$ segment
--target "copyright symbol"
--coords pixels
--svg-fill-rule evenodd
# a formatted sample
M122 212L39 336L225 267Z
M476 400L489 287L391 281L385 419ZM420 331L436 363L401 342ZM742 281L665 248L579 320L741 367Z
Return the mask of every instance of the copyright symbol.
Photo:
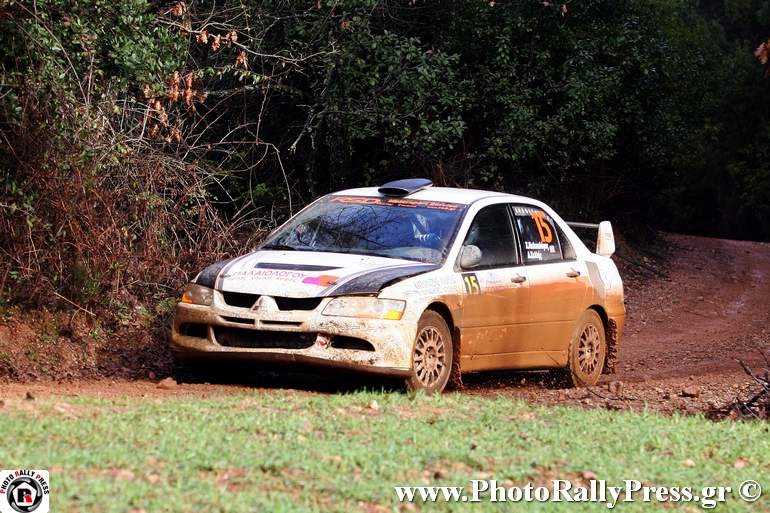
M738 490L738 493L741 498L742 499L747 502L754 502L759 499L762 493L761 485L757 482L752 480L742 482Z

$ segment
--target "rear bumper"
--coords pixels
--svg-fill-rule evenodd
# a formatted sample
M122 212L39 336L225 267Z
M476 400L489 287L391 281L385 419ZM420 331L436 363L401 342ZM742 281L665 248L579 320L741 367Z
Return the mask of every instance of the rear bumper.
M324 317L312 312L303 312L297 316L293 325L272 325L268 328L257 328L262 322L254 312L246 312L220 308L216 304L210 307L178 303L172 329L170 349L177 358L184 360L213 360L248 361L350 370L389 376L407 377L411 371L410 364L411 346L405 341L414 339L398 321L378 321ZM238 329L247 340L251 332L265 340L272 332L279 338L294 335L310 341L301 347L241 347L217 338L217 331L223 329ZM373 350L338 348L330 346L323 338L316 338L318 333L333 337L338 336L353 337L370 343ZM226 320L235 313L242 318L255 317L253 324L236 324ZM183 333L185 324L202 327L202 332L193 334Z

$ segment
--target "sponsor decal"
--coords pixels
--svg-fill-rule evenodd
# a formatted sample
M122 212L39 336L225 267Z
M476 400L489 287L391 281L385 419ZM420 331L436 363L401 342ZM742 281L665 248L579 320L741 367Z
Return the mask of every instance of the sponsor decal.
M404 291L406 295L420 297L431 297L448 294L457 294L459 291L458 287L459 283L454 275L434 276L436 275L427 278L411 280L411 290Z
M555 235L554 223L550 216L540 209L528 207L516 206L514 212L518 228L524 243L525 255L525 261L529 263L556 260L561 259L561 253Z
M539 211L539 209L537 209L530 207L518 206L514 206L513 210L515 215L520 217L529 216L534 212Z
M44 470L37 470L18 469L14 470L0 470L0 513L47 513L49 509L49 472Z
M540 239L543 243L551 243L553 240L553 232L550 226L550 218L546 222L546 216L545 212L541 211L533 211L530 215L535 222L539 233Z
M311 276L305 277L302 281L303 283L316 285L323 286L327 286L335 284L338 278L337 276L329 275L322 275L318 276Z
M302 283L323 286L327 286L335 284L339 277L334 275L310 275L306 273L298 271L270 269L246 269L233 272L223 277L229 280L265 280L294 282L298 281Z
M512 288L512 283L508 272L491 270L482 274L481 283L482 288L485 293L500 291Z
M382 206L393 206L411 208L423 208L450 211L455 211L460 209L464 206L460 204L432 201L426 201L402 198L386 198L355 196L334 196L329 202L342 203L351 203Z
M282 270L260 269L247 269L245 270L239 270L226 275L225 278L233 280L252 279L262 279L284 281L295 281L302 280L308 276L306 273L296 271Z
M556 247L552 244L531 242L529 241L525 241L525 248L527 251L526 255L527 261L542 261L545 255L556 255Z

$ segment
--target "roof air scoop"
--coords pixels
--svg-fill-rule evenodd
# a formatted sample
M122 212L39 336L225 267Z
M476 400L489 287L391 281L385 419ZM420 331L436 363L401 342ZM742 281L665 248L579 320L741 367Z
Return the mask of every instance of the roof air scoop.
M389 182L378 188L378 192L384 196L395 197L401 197L406 196L426 188L432 186L432 180L421 178L415 178L413 179L405 179Z

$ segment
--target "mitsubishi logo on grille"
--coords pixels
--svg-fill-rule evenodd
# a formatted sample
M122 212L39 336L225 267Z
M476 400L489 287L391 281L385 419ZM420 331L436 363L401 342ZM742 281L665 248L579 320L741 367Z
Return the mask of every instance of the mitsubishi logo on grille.
M265 312L271 312L279 310L278 306L276 302L272 297L268 296L260 296L254 305L253 304L252 310L256 311Z

